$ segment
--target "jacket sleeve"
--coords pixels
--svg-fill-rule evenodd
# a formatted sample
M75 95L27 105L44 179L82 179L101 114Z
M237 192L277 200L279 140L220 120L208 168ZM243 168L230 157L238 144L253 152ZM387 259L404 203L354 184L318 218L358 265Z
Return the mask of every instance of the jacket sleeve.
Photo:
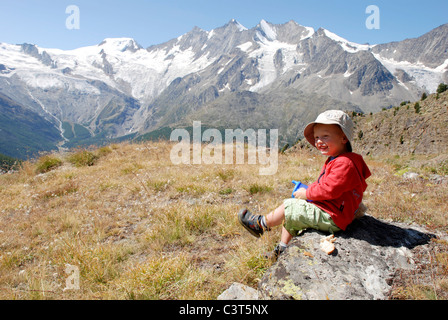
M321 176L319 180L309 186L306 193L308 200L316 201L331 200L339 198L343 193L353 189L355 185L359 184L359 174L351 161L335 161L333 164L329 165L325 168L325 173Z

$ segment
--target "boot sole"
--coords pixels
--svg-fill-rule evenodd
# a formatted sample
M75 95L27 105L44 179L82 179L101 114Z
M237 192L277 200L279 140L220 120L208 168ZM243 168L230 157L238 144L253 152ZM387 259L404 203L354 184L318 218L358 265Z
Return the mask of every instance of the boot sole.
M246 225L243 221L245 214L245 213L249 211L246 209L242 209L238 214L238 219L241 225L252 235L257 238L260 238L262 234L263 233L258 233Z

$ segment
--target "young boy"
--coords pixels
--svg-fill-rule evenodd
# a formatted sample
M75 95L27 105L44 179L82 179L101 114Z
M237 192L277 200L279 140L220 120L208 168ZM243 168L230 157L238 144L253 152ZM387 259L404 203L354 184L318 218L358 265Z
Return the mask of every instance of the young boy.
M311 228L331 233L346 229L353 220L362 200L363 194L367 187L365 180L372 174L361 156L352 152L351 142L353 137L353 122L347 114L338 110L330 110L319 115L315 122L308 124L304 131L304 135L310 144L316 147L323 155L328 157L317 181L309 185L308 189L301 188L294 193L294 198L288 199L277 209L266 216L252 214L245 208L238 213L239 222L253 235L259 237L272 227L283 224L280 242L274 250L275 258L284 251L291 239L304 229Z

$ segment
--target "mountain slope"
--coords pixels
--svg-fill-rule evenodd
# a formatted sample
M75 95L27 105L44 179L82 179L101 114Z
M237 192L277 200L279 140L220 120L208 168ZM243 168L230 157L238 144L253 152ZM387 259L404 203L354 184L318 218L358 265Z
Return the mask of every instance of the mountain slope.
M400 106L371 115L360 116L355 117L355 141L354 145L356 150L364 154L380 155L393 153L402 155L421 154L448 154L448 90L440 94L433 94L424 100L405 104Z
M446 36L448 32L448 24L444 24L434 29L418 38L412 39L408 39L398 42L393 42L385 44L380 44L372 48L372 52L380 54L381 58L391 59L398 61L406 61L413 64L419 64L435 69L441 65L441 61L445 62L448 58L448 39Z
M224 53L205 69L175 80L150 106L155 113L145 124L142 130L149 130L154 126L163 124L156 119L161 119L166 109L175 109L184 108L184 113L196 110L229 92L249 91L262 93L279 91L285 88L289 88L307 93L318 93L357 106L365 112L376 112L405 100L416 100L423 92L428 79L424 78L421 84L403 71L390 68L390 64L386 64L384 59L377 59L378 55L373 53L374 46L355 44L341 38L327 30L321 29L315 31L292 22L282 25L273 25L263 21L252 30L245 29L237 31L241 39L234 51ZM415 73L423 71L432 76L431 87L437 86L443 79L440 73L429 71L427 67L414 66ZM207 42L202 42L204 48L209 46ZM165 119L168 122L179 119ZM439 37L446 38L445 33ZM311 108L316 106L310 102ZM290 37L281 36L286 34Z
M402 83L414 82L423 89L428 92L434 93L439 83L448 82L448 36L448 23L438 27L418 38L412 39L407 39L403 41L377 45L372 48L372 52L377 59L383 63L390 72L397 76Z
M57 129L49 122L33 112L16 103L4 95L0 93L0 153L11 157L23 159L31 158L35 156L41 151L48 151L56 149L55 147L62 139Z

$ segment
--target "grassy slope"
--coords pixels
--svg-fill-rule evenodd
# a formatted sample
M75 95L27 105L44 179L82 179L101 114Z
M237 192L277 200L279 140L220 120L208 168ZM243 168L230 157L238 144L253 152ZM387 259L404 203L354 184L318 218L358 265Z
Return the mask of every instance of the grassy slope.
M355 127L355 140L354 144L357 150L365 154L370 153L376 155L386 155L391 153L404 155L405 154L444 154L448 153L448 91L442 93L429 95L425 100L406 103L402 105L371 115L360 116L354 117Z
M240 227L236 219L236 212L244 205L263 215L276 208L284 198L290 197L293 178L308 183L316 180L324 158L305 150L279 155L279 171L273 176L258 176L259 165L173 165L170 159L171 144L163 142L150 142L139 144L122 143L96 150L96 161L92 166L73 165L69 160L75 158L69 155L55 154L63 164L44 174L36 174L37 164L26 162L18 173L0 176L0 299L214 299L235 280L254 287L270 264L262 258L262 253L272 249L279 238L279 228L275 229L260 240L253 238ZM380 159L369 156L365 158L373 173L365 197L370 214L376 217L423 224L432 229L444 232L448 231L448 217L445 209L448 198L448 185L435 185L428 178L430 172L422 168L415 169L425 179L417 180L405 180L398 174L396 163L408 163L406 158L393 157ZM448 270L447 243L439 242L444 250L435 253L430 265L432 274L431 278L408 277L410 282L396 285L393 297L406 299L448 298ZM80 290L64 290L69 276L66 272L66 264L78 267L80 272Z

